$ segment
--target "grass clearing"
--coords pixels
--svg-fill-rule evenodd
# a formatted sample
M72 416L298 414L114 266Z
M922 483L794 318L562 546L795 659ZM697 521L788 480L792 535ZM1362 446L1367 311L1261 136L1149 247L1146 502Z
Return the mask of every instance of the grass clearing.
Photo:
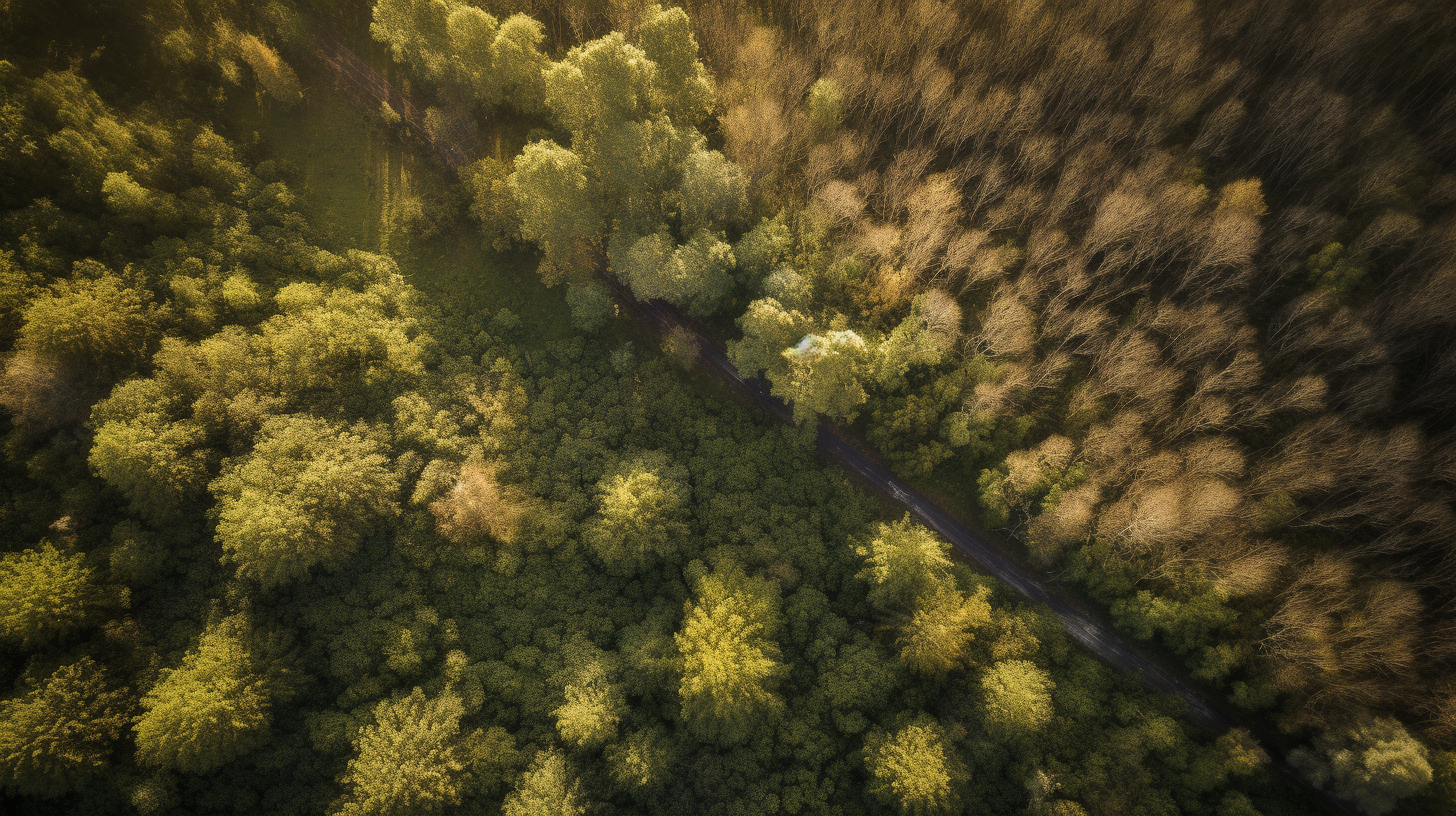
M409 280L447 313L492 315L505 307L522 319L519 339L530 348L575 334L562 287L547 289L535 274L535 255L527 250L500 253L485 247L446 170L420 147L388 131L380 118L334 87L326 77L314 77L304 106L290 112L242 98L233 107L233 122L243 142L254 138L264 153L294 170L296 191L327 245L336 250L355 249L389 253Z

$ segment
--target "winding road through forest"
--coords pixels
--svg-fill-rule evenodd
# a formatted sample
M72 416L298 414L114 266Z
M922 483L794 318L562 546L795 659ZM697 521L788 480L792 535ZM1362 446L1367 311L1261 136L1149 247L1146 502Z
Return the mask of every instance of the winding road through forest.
M1192 721L1218 734L1237 728L1252 734L1277 770L1331 812L1356 816L1347 803L1309 784L1288 762L1285 752L1277 749L1285 742L1271 729L1235 712L1160 659L1082 607L1064 589L1015 560L994 543L903 481L839 432L820 423L817 432L817 447L828 460L851 472L947 540L985 572L1001 580L1029 602L1046 605L1056 614L1068 635L1102 662L1139 680L1147 689L1177 697L1185 704ZM369 103L389 106L413 135L435 150L450 169L458 170L474 160L475 142L468 133L432 134L418 108L388 80L335 37L316 29L313 37L314 55L333 74L342 86ZM771 394L763 380L742 376L720 347L695 330L680 312L663 302L639 300L624 286L603 271L602 278L623 310L656 333L691 337L701 361L710 374L753 401L782 422L793 423L791 407Z

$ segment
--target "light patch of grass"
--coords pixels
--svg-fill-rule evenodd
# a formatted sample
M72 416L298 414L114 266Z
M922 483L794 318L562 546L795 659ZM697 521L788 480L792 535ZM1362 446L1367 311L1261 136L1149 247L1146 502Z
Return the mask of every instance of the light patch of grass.
M484 246L479 232L452 186L456 183L451 172L429 155L426 147L388 131L380 115L333 89L331 82L312 76L306 103L290 112L244 99L233 108L238 133L255 133L264 153L297 170L296 191L328 247L338 250L353 248L390 254L410 281L448 313L493 315L505 307L522 319L518 340L533 348L574 333L562 286L547 290L535 273L536 257L531 251L497 252ZM483 143L492 147L496 140L488 134Z

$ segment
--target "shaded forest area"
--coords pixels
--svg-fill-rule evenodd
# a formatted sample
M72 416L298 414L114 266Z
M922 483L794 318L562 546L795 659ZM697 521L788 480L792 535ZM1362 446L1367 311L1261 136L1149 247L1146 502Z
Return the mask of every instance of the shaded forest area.
M1452 627L1456 242L1456 14L1435 4L1110 2L659 4L617 2L53 3L12 0L0 9L0 416L5 434L0 519L0 785L14 813L586 814L1296 814L1320 812L1241 731L1215 735L1073 646L1054 617L952 559L945 542L873 501L814 456L812 423L821 416L854 428L900 471L966 507L1237 707L1282 732L1304 777L1370 815L1456 809L1456 630ZM370 112L370 131L421 156L479 156L469 165L391 178L378 231L337 229L306 175L256 131L313 117L348 91L316 56L320 35L347 42L422 110L423 141L388 103ZM798 427L774 426L691 372L686 337L655 344L619 319L603 276L682 309L726 338L735 364L793 403ZM482 246L481 303L430 295L429 257L463 233ZM570 337L534 319L569 312ZM526 264L543 285L499 271Z

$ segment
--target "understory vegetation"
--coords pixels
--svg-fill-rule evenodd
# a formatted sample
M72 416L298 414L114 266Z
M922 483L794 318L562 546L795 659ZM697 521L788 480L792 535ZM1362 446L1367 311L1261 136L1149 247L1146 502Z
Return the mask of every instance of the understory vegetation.
M49 3L11 0L0 8L0 802L14 813L605 816L612 814L945 814L1273 816L1324 812L1279 766L1369 815L1456 810L1456 630L1453 625L1456 362L1456 14L1438 4L1323 2L690 2L685 9L631 0ZM855 434L901 474L1002 536L1009 549L1185 672L1258 730L1213 733L1076 645L1054 614L955 558L946 542L821 460L813 440L821 420ZM672 305L794 408L787 426L695 370L691 335L653 336L631 322L613 290Z

